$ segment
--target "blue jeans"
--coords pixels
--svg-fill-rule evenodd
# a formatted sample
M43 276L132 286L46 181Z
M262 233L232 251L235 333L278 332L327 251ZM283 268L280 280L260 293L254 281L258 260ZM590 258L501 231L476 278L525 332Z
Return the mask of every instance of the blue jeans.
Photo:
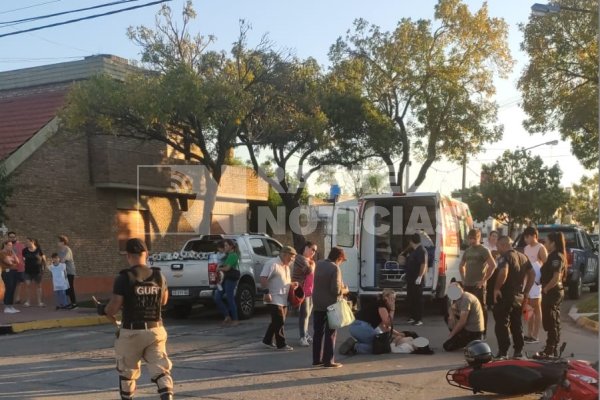
M376 335L375 330L370 323L360 320L356 320L350 325L349 329L351 336L355 338L358 342L355 346L355 350L360 354L372 354L373 342L374 338Z
M64 290L55 290L54 292L57 306L61 307L65 307L69 304L67 302L66 291Z
M304 300L299 309L299 328L300 338L306 337L308 333L308 328L309 324L310 316L312 312L313 305L311 296L307 296Z
M224 280L222 283L223 291L216 290L215 292L214 299L218 309L225 318L229 317L233 320L238 320L237 308L234 294L237 282L232 280ZM227 295L227 308L223 301L223 294Z
M15 293L18 283L19 271L10 269L12 270L4 273L5 285L4 305L10 306L14 304L14 297Z

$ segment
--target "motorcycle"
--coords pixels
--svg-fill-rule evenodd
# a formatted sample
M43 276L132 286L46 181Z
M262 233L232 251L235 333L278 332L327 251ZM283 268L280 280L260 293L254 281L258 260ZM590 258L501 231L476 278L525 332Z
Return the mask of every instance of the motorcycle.
M464 389L471 390L474 394L485 392L506 395L521 395L538 393L542 394L541 400L598 400L598 365L592 366L589 362L578 360L568 360L562 356L567 343L563 343L558 357L540 360L532 359L516 359L492 361L480 365L468 366L450 370L446 373L446 380L450 385Z

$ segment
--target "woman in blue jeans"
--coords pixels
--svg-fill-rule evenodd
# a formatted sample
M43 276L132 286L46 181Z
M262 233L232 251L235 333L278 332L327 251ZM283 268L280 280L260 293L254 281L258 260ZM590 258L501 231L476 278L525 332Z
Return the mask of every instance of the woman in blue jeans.
M227 239L223 241L223 245L226 255L222 265L217 269L225 274L221 284L222 290L215 290L215 301L219 310L224 317L223 325L228 326L235 326L239 324L236 302L235 301L235 288L240 277L239 266L239 261L240 253L237 245L232 239ZM223 302L223 294L227 295L227 308Z
M361 308L357 314L356 320L350 325L349 329L351 336L340 347L339 352L346 355L357 354L372 354L373 344L374 337L380 332L388 332L392 329L395 306L395 292L391 289L384 289L381 295L377 297L376 301L367 302Z

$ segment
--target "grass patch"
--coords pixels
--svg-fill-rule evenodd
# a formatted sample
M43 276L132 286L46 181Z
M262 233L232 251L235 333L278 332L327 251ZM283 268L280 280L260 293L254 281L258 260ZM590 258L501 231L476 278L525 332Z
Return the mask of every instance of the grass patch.
M576 307L577 307L578 313L598 313L598 296L591 296L585 300L578 303Z

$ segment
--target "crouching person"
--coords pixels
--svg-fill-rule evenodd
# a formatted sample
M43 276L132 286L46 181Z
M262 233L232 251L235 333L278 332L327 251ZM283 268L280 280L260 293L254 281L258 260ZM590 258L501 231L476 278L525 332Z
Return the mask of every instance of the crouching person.
M114 316L122 309L122 323L115 342L115 348L121 400L133 399L136 387L136 381L140 376L141 358L146 361L148 370L152 376L151 380L158 386L158 391L161 400L173 400L173 381L170 374L172 365L166 353L167 334L161 319L162 306L166 305L168 298L168 292L165 279L158 268L151 268L146 264L147 256L147 247L141 239L129 239L126 244L127 260L130 268L122 270L115 280L112 297L106 306L98 305L98 313L114 321Z
M482 307L477 297L471 293L465 292L460 282L453 282L448 289L447 294L452 303L450 309L448 319L448 326L450 330L449 336L443 346L446 351L451 351L463 348L471 341L482 339L484 328L484 320Z

